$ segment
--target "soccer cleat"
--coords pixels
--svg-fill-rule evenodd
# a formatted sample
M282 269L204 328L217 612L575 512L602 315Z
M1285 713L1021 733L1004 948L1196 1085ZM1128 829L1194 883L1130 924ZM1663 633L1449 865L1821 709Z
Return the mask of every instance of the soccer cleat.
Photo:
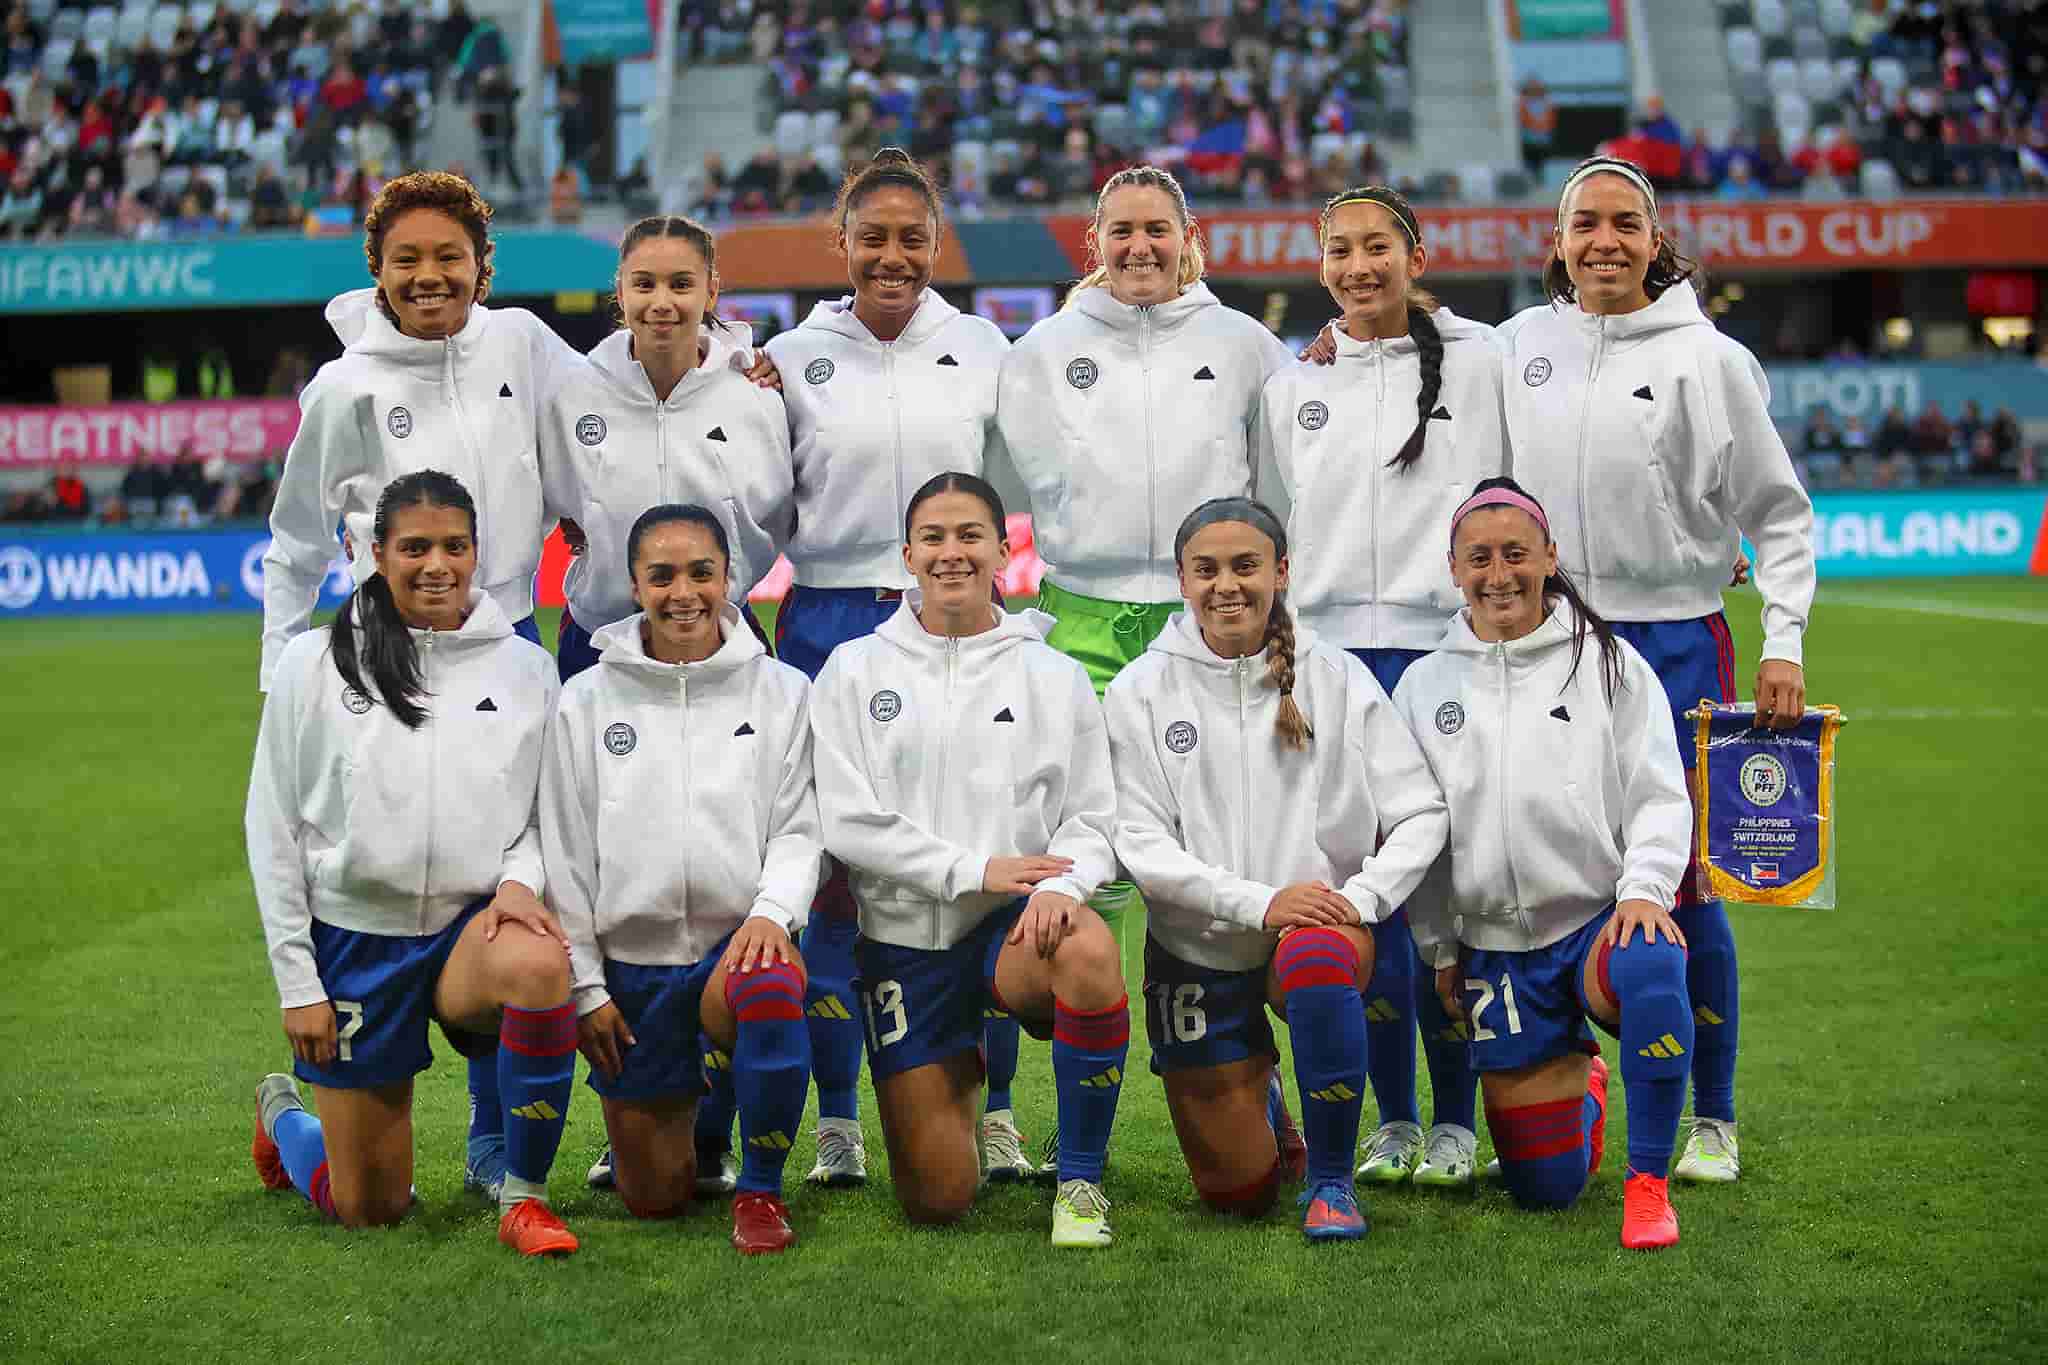
M693 1186L693 1196L700 1198L721 1198L732 1194L736 1189L740 1163L731 1149L718 1153L698 1152L697 1173Z
M1665 1178L1631 1171L1626 1177L1624 1187L1624 1211L1619 1243L1626 1249L1653 1250L1675 1245L1679 1240L1678 1220L1668 1198L1668 1184Z
M1597 1098L1597 1112L1589 1136L1589 1176L1597 1174L1603 1161L1606 1131L1609 1070L1602 1056L1594 1055L1591 1060L1587 1090Z
M1419 1124L1403 1121L1381 1124L1363 1146L1365 1158L1357 1168L1357 1180L1377 1184L1395 1184L1408 1179L1422 1158L1424 1151L1423 1133Z
M1428 1188L1470 1188L1475 1182L1476 1160L1476 1133L1459 1125L1439 1123L1431 1126L1426 1135L1422 1160L1415 1168L1412 1178L1414 1184Z
M469 1138L464 1173L464 1188L478 1193L495 1203L501 1197L506 1171L503 1134Z
M1290 1182L1298 1182L1306 1178L1308 1154L1307 1145L1294 1117L1287 1108L1283 1097L1279 1107L1279 1123L1275 1130L1277 1149L1283 1178Z
M1703 1183L1728 1183L1737 1181L1740 1172L1735 1122L1695 1116L1690 1135L1673 1173L1677 1179Z
M863 1133L857 1121L822 1117L817 1124L817 1160L806 1180L831 1189L863 1185L867 1179Z
M1042 1146L1040 1162L1032 1178L1040 1182L1050 1183L1057 1181L1059 1148L1057 1127L1047 1136Z
M608 1145L587 1172L586 1182L589 1187L595 1189L613 1189L616 1185L613 1167L613 1149Z
M525 1256L568 1255L578 1250L579 1242L552 1209L539 1198L522 1199L502 1214L498 1234L500 1242Z
M1305 1237L1312 1241L1360 1240L1365 1235L1368 1225L1358 1205L1354 1190L1347 1181L1323 1181L1304 1192L1300 1199L1304 1212L1302 1228Z
M1010 1110L1001 1110L984 1114L980 1121L983 1177L991 1182L1006 1183L1030 1178L1037 1171L1034 1164L1023 1152L1024 1137L1012 1121Z
M1499 1157L1492 1158L1484 1169L1484 1177L1490 1181L1498 1181L1503 1178L1501 1164Z
M255 1124L250 1153L265 1189L277 1191L291 1188L291 1182L273 1136L276 1119L287 1110L304 1108L295 1080L289 1074L273 1073L265 1076L256 1089Z
M731 1243L741 1254L750 1255L776 1253L787 1249L797 1240L788 1218L788 1209L780 1198L766 1192L748 1191L739 1194L733 1201Z
M1106 1248L1113 1243L1113 1234L1107 1216L1110 1205L1099 1185L1079 1178L1060 1182L1054 1199L1051 1242L1054 1247Z

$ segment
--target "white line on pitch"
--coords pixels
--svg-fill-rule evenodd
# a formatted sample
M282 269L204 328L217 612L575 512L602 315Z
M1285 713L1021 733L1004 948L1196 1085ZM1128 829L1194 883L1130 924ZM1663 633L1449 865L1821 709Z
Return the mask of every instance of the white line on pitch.
M1898 597L1877 593L1827 588L1822 588L1817 595L1820 604L1899 611L2014 624L2048 626L2048 609L2038 609L1974 606L1927 598Z

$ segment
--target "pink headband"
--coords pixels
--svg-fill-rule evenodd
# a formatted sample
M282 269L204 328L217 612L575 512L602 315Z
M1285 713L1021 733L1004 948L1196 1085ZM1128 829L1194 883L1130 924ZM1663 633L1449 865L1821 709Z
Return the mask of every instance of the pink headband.
M1507 506L1521 510L1531 516L1544 531L1546 538L1551 534L1545 513L1533 499L1511 489L1498 487L1479 491L1462 503L1454 514L1451 525L1451 538L1454 543L1457 527L1469 513L1490 506Z

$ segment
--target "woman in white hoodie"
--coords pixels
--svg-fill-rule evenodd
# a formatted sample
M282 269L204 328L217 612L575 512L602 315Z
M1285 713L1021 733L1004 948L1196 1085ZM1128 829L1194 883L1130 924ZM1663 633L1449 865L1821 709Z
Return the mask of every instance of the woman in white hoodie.
M872 1072L898 1200L913 1222L953 1222L971 1207L980 1175L975 1148L983 1013L993 1005L1052 1037L1060 1162L1052 1232L1054 1246L1103 1247L1112 1241L1101 1181L1128 1043L1128 1009L1117 944L1085 900L1115 870L1109 836L1115 796L1102 717L1082 668L1045 645L1042 613L1009 614L990 600L994 579L1009 557L1002 500L985 479L949 472L927 481L908 504L901 557L918 585L877 632L836 649L818 678L813 707L818 795L827 849L851 868L860 918L859 969Z
M1562 516L1566 562L1590 602L1657 670L1676 718L1703 698L1732 703L1736 692L1734 645L1721 609L1726 570L1744 536L1755 546L1764 638L1754 692L1760 721L1783 729L1797 723L1805 707L1802 643L1816 584L1811 505L1768 412L1768 382L1751 352L1713 327L1690 284L1694 270L1658 222L1655 194L1639 167L1598 156L1576 167L1561 193L1553 250L1543 276L1552 302L1524 311L1501 328L1509 349L1503 382L1514 470L1532 493ZM1740 1004L1735 947L1725 910L1719 900L1699 900L1694 867L1681 883L1678 916L1690 943L1690 987L1702 1026L1693 1063L1695 1121L1676 1174L1682 1179L1731 1181L1739 1174L1733 1101ZM1690 770L1692 745L1680 750Z
M1205 503L1186 516L1175 537L1180 586L1188 606L1110 686L1106 700L1118 794L1116 852L1147 900L1146 995L1153 1056L1197 1191L1218 1211L1256 1217L1272 1205L1284 1173L1272 1095L1277 1053L1265 1014L1269 1007L1289 1023L1307 1141L1304 1234L1313 1240L1355 1240L1367 1230L1353 1191L1352 1168L1369 1055L1362 993L1374 968L1373 939L1422 878L1446 842L1445 802L1412 737L1362 662L1295 624L1284 597L1291 578L1287 531L1265 505L1234 496Z
M1294 549L1293 597L1302 622L1322 639L1355 655L1390 694L1409 665L1435 647L1459 599L1436 565L1443 523L1477 480L1505 473L1507 444L1500 406L1500 363L1490 327L1457 317L1417 284L1429 263L1414 213L1400 193L1369 185L1333 197L1321 212L1322 283L1340 310L1331 363L1290 363L1269 379L1262 397L1259 488L1284 520ZM1417 989L1418 965L1405 913L1397 910L1376 935L1371 991L1366 1002L1372 1084L1380 1118L1356 1173L1363 1182L1458 1186L1474 1180L1475 1087L1464 1042L1435 1009L1434 993ZM1431 1074L1435 1121L1425 1137L1420 1125L1415 1083L1415 1037L1419 1020Z
M460 1053L489 1060L509 1109L499 1239L526 1255L574 1252L578 1243L546 1204L545 1185L568 1109L577 1040L567 941L538 898L545 889L535 809L544 731L558 685L546 651L516 635L494 598L470 588L478 559L476 505L457 480L432 469L400 477L382 490L362 543L374 569L328 627L296 637L277 662L264 708L245 816L251 870L298 1077L315 1086L321 1118L305 1111L292 1076L272 1074L259 1083L252 1155L267 1188L296 1187L316 1208L352 1227L397 1222L411 1202L413 1077L431 1064L427 1023L435 1019Z
M583 361L536 316L524 310L485 308L492 273L491 208L467 179L444 172L419 172L392 179L379 193L366 215L364 250L375 288L340 295L325 312L346 350L321 368L300 396L301 420L280 474L264 563L264 616L259 685L267 690L285 645L308 627L323 579L336 552L335 527L343 524L358 585L375 569L369 549L376 500L392 478L431 466L450 471L470 490L479 510L477 579L518 633L538 644L531 591L546 532L535 435L541 402L560 372ZM471 1121L464 1178L473 1187L491 1193L503 1168L504 1120L492 1063L486 1058L472 1062L469 1078Z
M1448 801L1451 831L1448 852L1410 908L1415 939L1436 973L1435 990L1446 1013L1468 1024L1494 1146L1511 1193L1524 1208L1557 1209L1573 1204L1603 1157L1608 1070L1584 1024L1589 1018L1618 1038L1629 1123L1621 1244L1638 1250L1673 1245L1679 1235L1666 1184L1694 1035L1682 933L1669 911L1686 861L1691 820L1669 707L1651 666L1586 603L1562 566L1546 513L1510 478L1485 479L1451 517L1449 566L1468 607L1450 621L1439 650L1410 667L1395 692L1395 705L1417 737Z
M791 941L816 891L821 851L812 776L807 679L768 656L731 598L731 554L723 516L698 505L661 505L636 518L622 548L638 613L599 628L593 640L601 661L567 683L549 730L539 803L550 898L573 948L575 1000L591 1086L602 1098L616 1184L629 1210L646 1219L680 1214L696 1186L695 1111L704 1086L699 1033L724 1057L738 1095L745 1154L732 1211L732 1242L743 1253L780 1252L795 1241L781 1197L782 1167L799 1126L809 1082L810 1043L803 1021L804 965Z

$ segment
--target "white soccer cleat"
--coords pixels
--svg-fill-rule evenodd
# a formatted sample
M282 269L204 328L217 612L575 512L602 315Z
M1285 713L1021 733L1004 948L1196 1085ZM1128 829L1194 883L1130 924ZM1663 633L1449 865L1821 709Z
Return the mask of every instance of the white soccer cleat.
M1113 1235L1107 1216L1110 1205L1099 1184L1074 1178L1060 1183L1054 1200L1051 1244L1056 1247L1101 1248L1113 1244Z
M697 1173L693 1186L693 1195L698 1198L720 1198L735 1193L739 1171L739 1161L736 1155L729 1149L717 1155L715 1166L707 1162L705 1153L699 1153Z
M1036 1165L1024 1154L1023 1146L1024 1138L1013 1122L1012 1111L1006 1109L987 1112L980 1120L980 1134L983 1176L987 1181L1005 1183L1028 1179L1036 1174Z
M595 1189L610 1189L615 1187L612 1148L608 1145L587 1172L586 1182L589 1187Z
M1421 1163L1415 1167L1412 1178L1415 1185L1433 1188L1469 1188L1475 1183L1476 1165L1476 1134L1471 1130L1455 1124L1435 1124L1427 1131Z
M1738 1180L1740 1171L1735 1122L1696 1116L1682 1155L1673 1172L1675 1178L1696 1183L1731 1183Z
M1381 1125L1362 1147L1364 1159L1356 1169L1356 1178L1362 1182L1376 1184L1396 1184L1408 1179L1422 1159L1424 1151L1424 1136L1419 1124L1403 1121L1396 1121Z
M820 1118L817 1128L817 1160L807 1179L811 1183L830 1188L852 1187L864 1184L867 1178L863 1132L857 1120Z

